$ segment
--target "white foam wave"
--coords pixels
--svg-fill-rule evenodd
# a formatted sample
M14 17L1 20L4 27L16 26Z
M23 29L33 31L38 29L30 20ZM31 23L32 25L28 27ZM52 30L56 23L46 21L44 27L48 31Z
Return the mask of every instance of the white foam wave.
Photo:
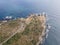
M46 33L50 32L48 31L50 30L46 29Z
M48 28L46 30L46 38L48 38L49 29L52 27L49 25L48 24Z
M52 28L50 27L52 26L48 25L48 29Z
M46 37L47 39L48 35L49 30L47 28L46 30Z
M9 19L13 18L11 17L13 16L7 16L4 18Z

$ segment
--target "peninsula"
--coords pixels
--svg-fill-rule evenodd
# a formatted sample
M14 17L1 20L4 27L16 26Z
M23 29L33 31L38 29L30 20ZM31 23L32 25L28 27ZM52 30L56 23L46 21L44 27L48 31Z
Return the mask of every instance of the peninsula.
M46 18L45 14L32 14L26 18L20 18L13 20L7 21L3 22L5 21L0 21L0 45L42 45L43 41L45 37L46 25Z

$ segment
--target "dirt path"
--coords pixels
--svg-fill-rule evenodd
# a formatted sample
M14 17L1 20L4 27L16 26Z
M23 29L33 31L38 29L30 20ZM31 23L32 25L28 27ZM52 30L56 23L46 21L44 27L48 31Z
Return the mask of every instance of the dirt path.
M11 36L1 43L0 44L0 45L4 45L2 44L6 42L11 38L17 33L23 31L25 27L23 23L22 22L21 27L18 27L20 28L11 35Z

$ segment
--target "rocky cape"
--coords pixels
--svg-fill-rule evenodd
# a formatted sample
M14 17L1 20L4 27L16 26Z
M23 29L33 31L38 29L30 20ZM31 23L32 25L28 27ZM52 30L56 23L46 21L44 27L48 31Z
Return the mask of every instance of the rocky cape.
M14 20L6 21L7 20L0 22L0 35L1 33L0 38L0 45L42 45L45 37L45 32L46 34L45 30L46 32L46 16L42 14L32 14L26 18L19 18Z

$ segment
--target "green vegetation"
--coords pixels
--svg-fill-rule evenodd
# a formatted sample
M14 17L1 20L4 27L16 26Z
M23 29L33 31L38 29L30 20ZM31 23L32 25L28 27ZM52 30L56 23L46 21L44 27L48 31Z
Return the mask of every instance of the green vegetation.
M17 33L16 35L15 35L9 40L5 43L2 45L9 45L13 43L14 42L18 41L19 38L20 40L21 35Z
M2 42L2 35L0 33L0 42Z
M28 29L27 29L21 34L25 35L29 35L28 34L30 30Z
M0 27L0 43L7 39L13 32L11 31L16 31L15 28L18 28L19 24L20 25L18 20L12 20L4 23L2 21L2 25L0 25L1 29Z
M33 45L36 45L36 41L34 40L31 41Z
M5 43L2 45L36 45L36 44L39 40L39 36L41 35L44 28L42 25L41 21L38 21L40 20L36 17L33 17L30 23L31 24L27 24L23 32L18 33L15 35ZM11 27L8 29L12 28L15 28L16 27L20 24L19 21L15 20L10 22L9 21L8 27ZM1 38L1 37L0 36L0 38Z
M9 22L8 26L14 28L19 25L19 21L17 20L13 20Z

